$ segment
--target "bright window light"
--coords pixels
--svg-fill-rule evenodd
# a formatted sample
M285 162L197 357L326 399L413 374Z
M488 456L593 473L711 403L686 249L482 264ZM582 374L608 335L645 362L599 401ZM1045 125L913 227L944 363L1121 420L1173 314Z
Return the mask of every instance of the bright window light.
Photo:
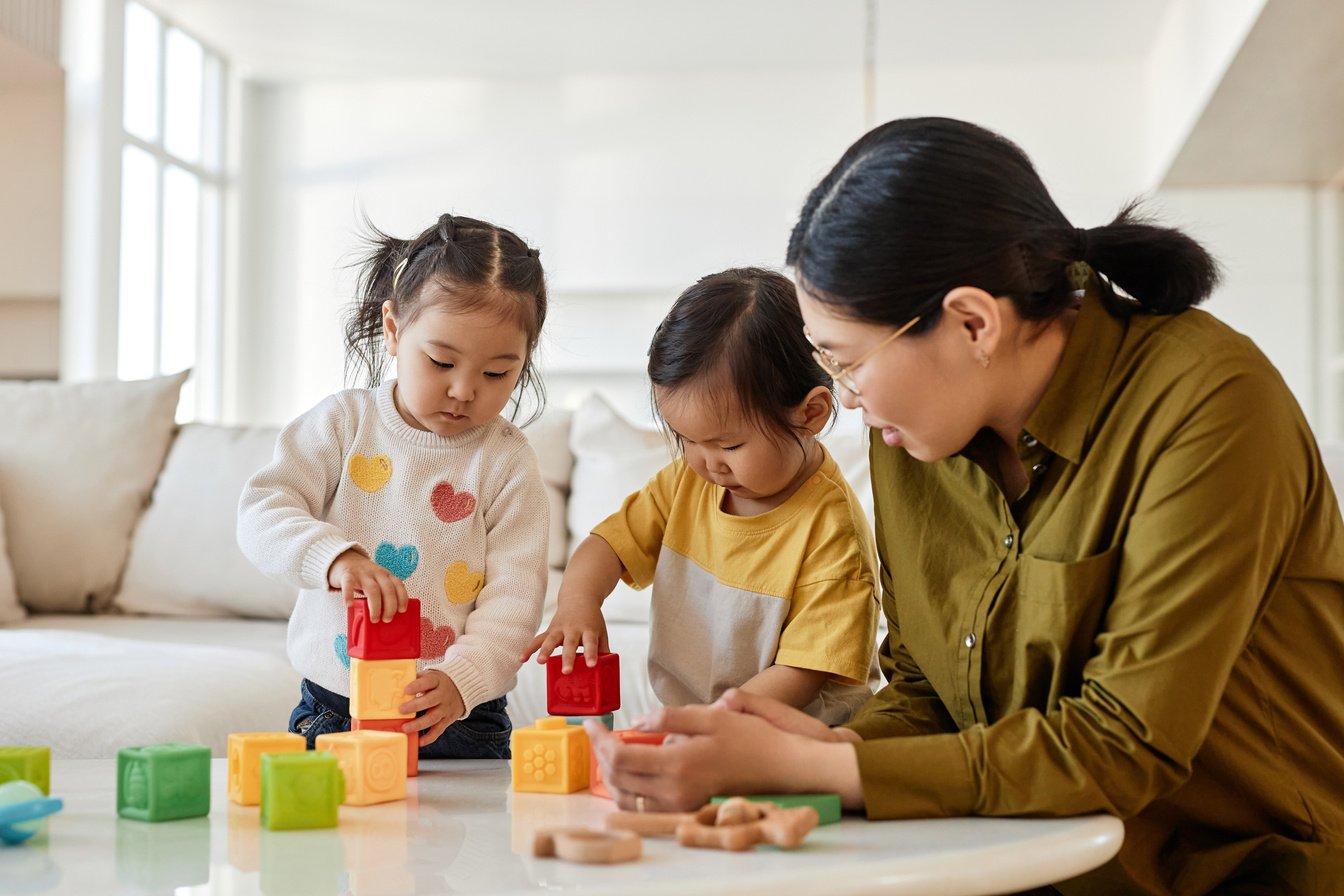
M199 291L200 182L196 176L171 164L164 172L164 179L161 334L159 368L166 374L195 366L197 355L197 306Z
M158 216L159 203L158 164L151 154L134 146L126 145L122 153L121 233L118 326L118 378L139 380L155 374L157 330Z
M164 82L165 94L164 145L168 152L188 162L200 162L201 156L203 76L204 70L204 53L201 44L178 29L170 28L166 32Z
M158 17L138 3L130 2L125 7L125 52L123 98L123 126L128 133L147 141L157 140L159 134L160 22Z

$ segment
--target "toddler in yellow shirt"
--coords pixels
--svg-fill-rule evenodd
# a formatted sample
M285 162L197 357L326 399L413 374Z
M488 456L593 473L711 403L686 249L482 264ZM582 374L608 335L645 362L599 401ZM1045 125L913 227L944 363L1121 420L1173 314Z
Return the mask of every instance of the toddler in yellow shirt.
M745 267L707 276L683 292L654 334L648 364L655 411L681 455L630 496L580 544L566 568L554 617L522 655L544 663L557 647L563 649L562 668L568 673L580 645L590 666L610 647L601 605L620 579L637 589L652 585L648 678L663 705L713 702L731 686L774 697L831 724L844 723L869 696L876 678L875 643L878 613L871 531L856 496L818 436L836 415L831 377L811 362L793 282L774 272Z

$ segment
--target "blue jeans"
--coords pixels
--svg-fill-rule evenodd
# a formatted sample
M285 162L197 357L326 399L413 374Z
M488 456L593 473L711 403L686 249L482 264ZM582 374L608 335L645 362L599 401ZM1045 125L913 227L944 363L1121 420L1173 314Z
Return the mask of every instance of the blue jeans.
M511 723L506 711L506 698L502 696L476 706L466 717L449 726L436 741L419 749L419 759L511 759L510 749ZM300 686L301 699L290 716L289 731L305 736L309 750L313 749L316 737L325 734L352 730L348 698L331 692L304 678Z

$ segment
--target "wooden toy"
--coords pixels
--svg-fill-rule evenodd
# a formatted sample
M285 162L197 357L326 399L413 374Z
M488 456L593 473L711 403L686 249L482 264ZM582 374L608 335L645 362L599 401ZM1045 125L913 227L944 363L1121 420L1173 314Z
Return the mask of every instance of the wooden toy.
M347 609L347 650L349 657L367 660L400 659L412 659L421 657L421 620L420 601L414 598L409 599L407 610L396 614L391 621L369 622L367 599L360 598L355 600Z
M337 826L338 807L345 797L345 779L336 756L327 750L297 753L266 753L261 756L261 800L260 819L262 827L271 830L326 828Z
M567 676L561 672L562 654L556 653L547 659L547 711L554 716L594 716L614 711L620 707L619 656L615 653L600 653L596 666L589 668L583 653L579 651L572 670Z
M279 752L297 752L306 750L306 739L298 734L283 732L265 733L234 733L229 735L227 743L228 765L228 793L230 800L240 805L259 805L261 788L261 756L266 753Z
M642 840L638 835L627 831L602 831L586 828L560 828L536 831L532 855L539 857L556 857L566 861L595 864L620 863L639 859L642 854Z
M828 794L793 794L747 795L742 798L755 802L768 802L779 808L790 808L802 805L811 805L817 810L821 826L840 822L842 811L841 801L838 794L830 793ZM729 798L720 796L712 798L711 802L717 804Z
M687 812L637 812L617 811L606 816L604 822L607 829L628 831L645 836L673 836L680 824L695 820L695 814Z
M120 816L140 821L155 822L208 815L210 807L210 749L204 746L169 743L125 748L117 752L117 811Z
M514 791L568 794L587 788L589 783L589 743L586 735L580 727L567 725L563 717L549 717L537 720L535 726L516 729L511 734L512 768L512 783Z
M418 763L419 739L418 735L406 735L403 729L405 721L401 719L368 719L352 718L352 730L366 730L381 731L401 734L406 738L407 770L407 777L416 777L418 773Z
M795 848L818 823L818 812L811 806L801 806L785 809L778 809L763 803L751 803L740 798L732 798L719 805L710 804L698 811L693 818L678 825L676 829L677 842L683 846L741 851L761 843L766 843L785 849Z
M45 796L37 784L25 779L17 779L0 784L0 842L7 844L18 844L32 837L40 828L42 819L64 807L62 799Z
M404 689L416 678L416 661L409 658L403 659L367 660L351 657L351 677L350 710L353 718L366 719L407 719L413 717L413 713L400 713L397 708L409 699Z
M627 743L635 743L655 745L660 745L666 737L666 733L660 732L649 732L632 729L611 732L616 737ZM590 750L590 758L589 785L592 795L608 799L612 798L610 793L602 777L600 767L595 753Z
M36 785L44 795L50 795L50 748L45 746L0 746L0 784L15 780L26 780Z
M371 730L359 730L319 735L315 741L315 749L329 751L335 754L345 778L344 803L351 805L367 805L406 799L407 779L405 760L406 748L406 734Z

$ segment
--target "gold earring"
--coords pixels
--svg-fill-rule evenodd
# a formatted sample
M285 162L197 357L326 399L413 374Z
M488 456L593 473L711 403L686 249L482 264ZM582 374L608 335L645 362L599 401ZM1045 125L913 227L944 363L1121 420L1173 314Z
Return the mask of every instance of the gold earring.
M988 353L983 350L978 350L977 359L982 368L988 368L991 359Z

